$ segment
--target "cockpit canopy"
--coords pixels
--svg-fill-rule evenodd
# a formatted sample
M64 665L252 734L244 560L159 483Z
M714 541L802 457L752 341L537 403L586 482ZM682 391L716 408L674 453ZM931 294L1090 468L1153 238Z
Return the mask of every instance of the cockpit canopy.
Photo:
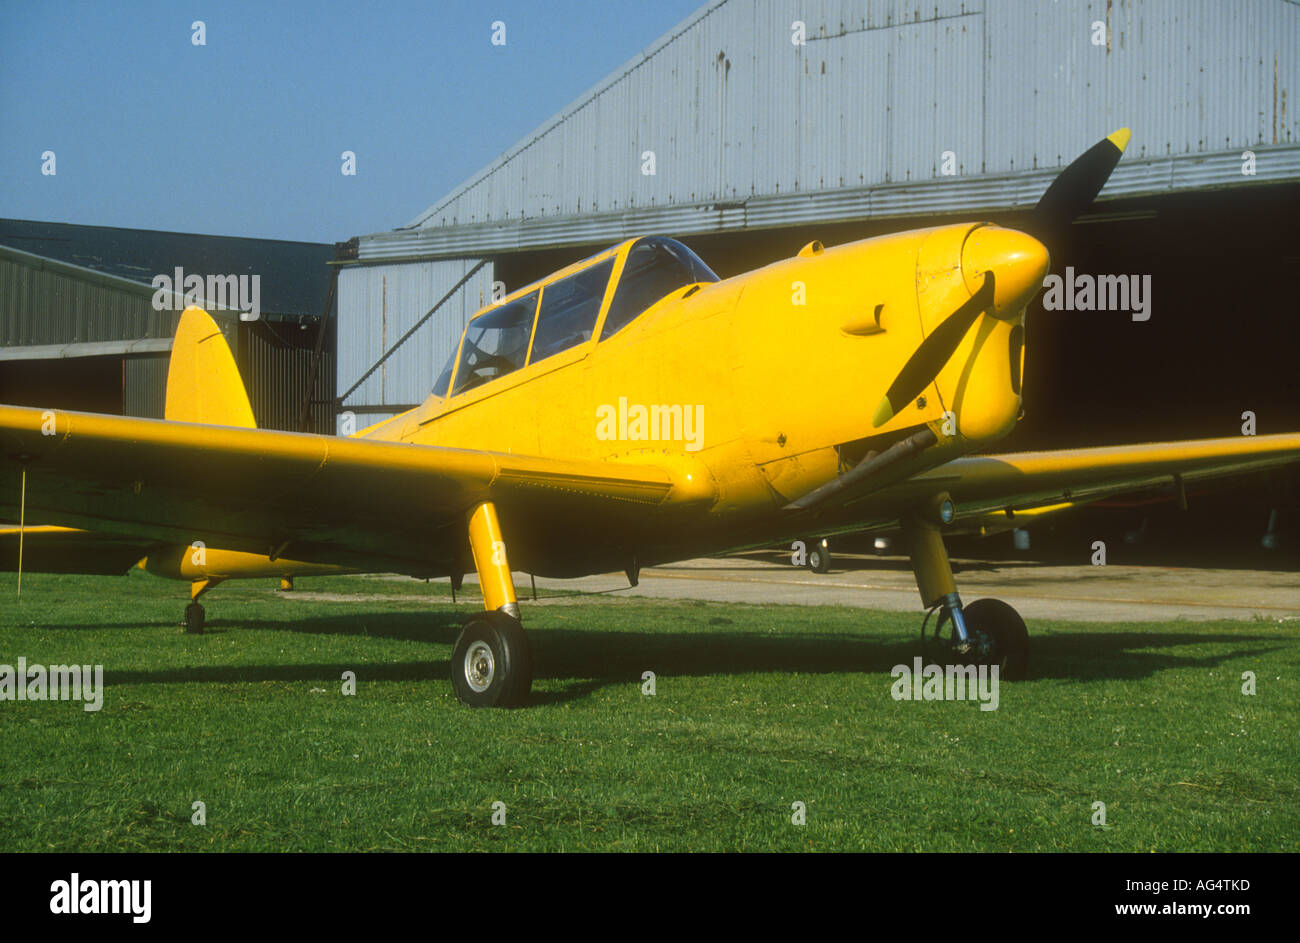
M668 237L644 237L635 242L628 253L616 291L602 329L601 340L612 336L656 302L677 289L694 283L719 281L718 276L685 245Z
M606 297L610 296L610 278L620 258L624 261L599 334L602 341L617 333L653 304L678 289L694 283L720 281L717 275L685 245L668 237L644 237L592 256L589 265L482 312L468 323L458 352L454 352L435 382L433 392L440 396L459 394L593 339Z

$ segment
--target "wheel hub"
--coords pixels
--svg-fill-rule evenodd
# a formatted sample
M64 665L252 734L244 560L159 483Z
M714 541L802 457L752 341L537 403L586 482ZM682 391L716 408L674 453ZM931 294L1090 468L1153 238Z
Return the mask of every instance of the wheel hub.
M988 664L995 653L996 644L992 635L982 627L967 622L965 628L967 637L965 642L957 639L950 613L943 612L934 628L933 642L952 653L962 664ZM921 629L923 646L929 645L925 635L925 626Z
M977 628L972 630L968 629L970 645L969 656L974 663L983 663L988 660L994 647L993 642L989 634Z
M476 692L482 693L491 685L495 672L495 661L491 648L485 642L479 641L471 645L466 652L463 665L465 678L470 687Z

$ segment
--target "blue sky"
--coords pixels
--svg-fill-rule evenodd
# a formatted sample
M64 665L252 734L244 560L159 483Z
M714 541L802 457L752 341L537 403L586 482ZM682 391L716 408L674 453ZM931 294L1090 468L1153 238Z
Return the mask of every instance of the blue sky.
M0 32L0 217L203 233L332 242L405 224L695 10L704 0L614 0L509 0L407 3L183 2L179 3L9 3ZM206 46L193 46L191 24L200 19L206 26ZM506 23L506 46L491 45L491 23ZM340 173L344 150L356 152L356 176ZM43 151L55 151L57 175L41 174Z

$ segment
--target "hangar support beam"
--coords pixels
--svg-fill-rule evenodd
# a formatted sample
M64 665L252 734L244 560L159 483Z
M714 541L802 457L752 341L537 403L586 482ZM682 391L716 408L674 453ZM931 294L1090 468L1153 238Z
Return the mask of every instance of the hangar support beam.
M393 354L448 301L457 294L464 285L488 263L488 259L481 259L449 290L396 342L355 381L351 387L337 398L336 403L338 407L342 407L348 397L354 392Z

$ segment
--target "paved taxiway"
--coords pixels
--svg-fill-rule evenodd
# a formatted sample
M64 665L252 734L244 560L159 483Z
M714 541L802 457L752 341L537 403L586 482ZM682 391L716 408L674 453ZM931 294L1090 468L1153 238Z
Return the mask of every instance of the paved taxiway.
M1300 575L1290 572L1147 566L1056 566L1027 561L953 560L959 592L966 602L988 595L1006 600L1028 619L1059 619L1106 622L1235 619L1300 620ZM623 574L568 580L537 580L537 587L562 592L729 602L851 606L910 612L921 611L913 576L904 558L835 555L831 572L821 576L781 561L789 558L770 553L694 560L642 570L639 586L630 589ZM528 576L516 575L517 590L527 600ZM539 603L560 604L576 597L539 598Z

